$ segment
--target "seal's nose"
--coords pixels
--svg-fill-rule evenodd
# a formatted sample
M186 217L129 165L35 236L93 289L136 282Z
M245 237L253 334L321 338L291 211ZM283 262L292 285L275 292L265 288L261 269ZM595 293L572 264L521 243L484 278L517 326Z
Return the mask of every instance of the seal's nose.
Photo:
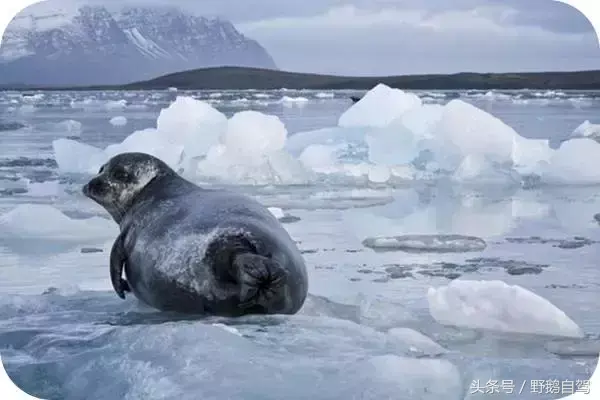
M82 191L85 196L89 197L94 195L98 195L102 194L104 187L105 187L102 180L98 178L92 178L87 184L83 186Z

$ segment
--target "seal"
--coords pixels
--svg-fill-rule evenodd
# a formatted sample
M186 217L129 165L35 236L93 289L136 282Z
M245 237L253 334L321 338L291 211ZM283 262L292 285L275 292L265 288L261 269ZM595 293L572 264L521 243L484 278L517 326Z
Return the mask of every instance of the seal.
M277 219L262 205L250 197L227 190L202 188L183 178L160 159L144 153L122 153L111 158L83 188L83 194L103 207L120 227L120 232L113 245L110 256L110 279L118 297L125 298L125 292L131 292L143 302L159 310L187 313L234 317L249 314L294 314L301 308L307 296L308 284L307 272L303 258L295 243Z

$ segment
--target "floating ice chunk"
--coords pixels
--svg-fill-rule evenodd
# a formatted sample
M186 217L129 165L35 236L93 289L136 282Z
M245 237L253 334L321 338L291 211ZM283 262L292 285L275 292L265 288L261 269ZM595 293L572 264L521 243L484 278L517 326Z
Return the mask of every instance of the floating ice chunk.
M221 144L210 148L205 159L199 161L196 168L198 176L214 178L233 183L250 183L255 184L278 183L307 183L311 178L310 174L299 161L288 154L284 149L288 131L278 117L254 111L244 111L236 114L228 121L226 133L220 138Z
M315 97L320 99L333 98L334 98L334 93L326 92L320 92L315 94Z
M446 286L429 289L427 295L431 315L441 324L478 329L486 329L500 331L571 337L582 337L583 333L579 326L562 311L547 300L517 285L509 285L501 281L468 281L456 280Z
M243 111L235 114L228 122L227 130L222 142L229 151L245 155L261 155L280 150L284 147L287 136L287 131L285 126L277 116L264 114L256 111Z
M285 214L281 208L275 207L271 207L267 209L278 219L282 218L286 215Z
M45 95L45 94L42 93L38 93L34 95L22 95L21 98L24 103L35 103L39 101L44 99Z
M108 159L103 150L77 141L62 138L53 141L52 144L54 152L54 156L60 171L64 173L72 173L95 174L98 170Z
M568 340L552 341L545 344L546 351L562 357L598 357L600 354L600 340L582 339L572 339Z
M483 239L474 236L452 235L406 235L402 236L382 237L374 237L368 238L363 241L363 246L378 250L383 250L392 251L397 250L407 252L423 252L446 253L454 253L482 251L486 248L487 244Z
M125 100L110 100L105 103L104 106L107 110L111 110L122 109L126 107L127 105L127 101Z
M542 180L547 183L560 184L595 184L600 182L600 168L598 168L598 160L600 160L600 143L588 138L574 139L563 143L560 148L556 150L542 173Z
M227 150L226 146L221 145L212 147L206 158L198 162L195 175L200 178L216 179L228 183L261 185L266 184L305 184L312 181L313 177L310 172L305 169L299 161L282 151L271 152L267 155L247 156Z
M477 155L485 158L492 162L500 164L507 163L512 163L513 143L518 135L514 130L499 119L476 107L461 100L456 99L449 102L444 108L438 123L432 128L436 139L434 144L436 145L432 150L435 155L435 159L445 170L455 170L466 155Z
M283 96L280 101L283 103L306 103L310 100L304 97L295 97Z
M78 220L70 218L57 209L48 205L25 204L20 205L4 214L0 215L0 236L6 239L22 239L67 240L106 239L113 237L118 231L117 225L107 219L96 217Z
M179 96L168 108L161 110L157 122L157 130L170 144L184 146L186 155L190 157L202 156L206 154L210 147L219 143L219 138L224 134L227 129L227 120L226 116L207 103L190 97Z
M169 87L168 90L168 92L178 92L178 88L174 87Z
M398 89L393 89L383 84L379 84L368 92L356 103L340 116L338 123L339 127L357 127L361 126L378 127L384 127L390 124L394 120L412 108L421 106L422 102L418 96L412 93L408 93Z
M578 138L587 137L591 138L595 140L600 140L600 124L593 124L588 120L586 120L573 131L570 137L573 138Z
M117 116L110 119L112 120L109 121L111 125L116 126L122 126L126 125L128 121L126 117L122 116Z
M411 352L425 354L431 356L439 355L447 352L447 350L443 347L428 337L417 331L409 328L393 328L388 331L388 335L394 339L404 342L408 347Z
M213 93L211 93L209 94L209 98L211 98L215 99L223 97L223 93L217 92Z
M167 141L167 138L154 128L149 128L144 130L136 131L130 135L122 142L118 144L109 145L103 153L106 159L113 157L118 154L128 152L143 152L155 156L176 170L183 158L184 146L171 143Z

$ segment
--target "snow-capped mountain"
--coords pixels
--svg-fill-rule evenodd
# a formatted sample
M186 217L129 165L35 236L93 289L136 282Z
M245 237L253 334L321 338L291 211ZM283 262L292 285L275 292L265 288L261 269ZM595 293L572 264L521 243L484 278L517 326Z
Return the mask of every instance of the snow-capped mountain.
M114 11L102 6L84 5L68 8L50 8L51 1L44 9L25 10L13 20L7 29L0 44L0 84L71 85L116 84L148 79L165 74L189 69L220 66L243 66L276 69L275 63L265 49L257 42L242 35L229 21L195 16L173 7L128 7Z

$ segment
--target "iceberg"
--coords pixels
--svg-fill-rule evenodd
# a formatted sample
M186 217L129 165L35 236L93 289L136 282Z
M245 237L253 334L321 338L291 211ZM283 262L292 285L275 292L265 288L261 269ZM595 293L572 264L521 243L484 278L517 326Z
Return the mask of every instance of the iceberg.
M405 92L399 89L393 89L383 84L378 84L363 96L360 101L351 106L346 112L341 115L338 121L338 125L345 128L352 127L385 127L397 118L412 108L421 106L421 100L416 94Z

